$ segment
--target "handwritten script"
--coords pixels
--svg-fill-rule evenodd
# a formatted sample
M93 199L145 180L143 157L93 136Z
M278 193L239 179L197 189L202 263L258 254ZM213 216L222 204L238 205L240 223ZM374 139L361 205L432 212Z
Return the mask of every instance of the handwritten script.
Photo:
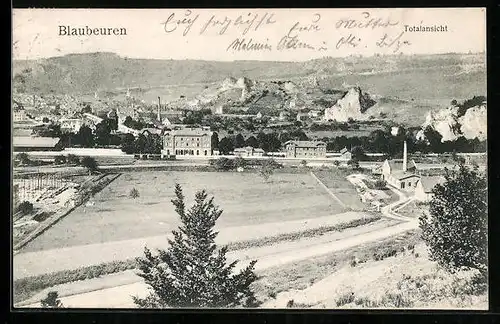
M201 18L201 14L193 10L186 10L182 13L172 13L161 24L166 34L181 33L185 38L193 34L200 36L226 36L232 38L227 44L225 50L229 52L262 51L287 51L302 50L315 51L338 50L344 48L378 48L395 53L399 52L405 47L411 45L409 41L405 39L404 24L388 16L376 16L368 11L362 12L352 17L344 17L333 21L322 16L320 12L309 14L293 22L289 20L280 22L275 12L244 12L233 15L213 14ZM284 31L279 35L280 30Z

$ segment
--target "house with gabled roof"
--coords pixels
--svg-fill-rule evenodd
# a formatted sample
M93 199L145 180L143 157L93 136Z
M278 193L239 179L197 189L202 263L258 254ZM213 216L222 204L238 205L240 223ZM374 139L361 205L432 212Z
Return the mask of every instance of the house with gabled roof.
M438 184L442 184L445 182L445 178L441 176L422 176L415 189L415 199L422 202L427 202L431 200L433 196L433 190Z
M340 155L339 160L348 161L352 159L352 153L345 147L340 151Z

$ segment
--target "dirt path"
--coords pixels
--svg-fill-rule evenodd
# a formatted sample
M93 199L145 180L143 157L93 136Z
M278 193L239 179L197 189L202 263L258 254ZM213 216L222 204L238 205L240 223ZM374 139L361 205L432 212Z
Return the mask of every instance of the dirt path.
M370 242L375 241L399 234L415 228L414 223L410 222L405 222L396 225L354 235L346 237L342 239L329 242L321 242L318 244L310 244L300 247L295 247L275 253L276 246L271 246L263 249L258 253L254 251L252 258L257 258L256 271L260 271L274 267L278 267L301 260L334 252L339 251ZM130 296L135 295L142 297L147 293L147 286L141 281L124 285L117 287L108 288L65 297L60 300L68 307L74 307L83 308L87 307L106 308L135 307ZM235 258L245 259L240 250L235 253L227 255L229 261ZM238 268L242 268L248 264L249 258L247 262L241 261ZM39 303L26 306L24 307L39 307Z
M19 253L14 256L13 263L13 272L14 280L25 277L86 266L119 260L124 260L142 255L145 245L152 249L166 247L168 235L160 235L162 236L147 237L136 239L76 246L42 251ZM299 232L311 229L336 225L367 217L365 213L355 212L346 212L341 214L307 219L234 227L220 228L216 243L221 244L227 244L231 242L252 240L287 233Z

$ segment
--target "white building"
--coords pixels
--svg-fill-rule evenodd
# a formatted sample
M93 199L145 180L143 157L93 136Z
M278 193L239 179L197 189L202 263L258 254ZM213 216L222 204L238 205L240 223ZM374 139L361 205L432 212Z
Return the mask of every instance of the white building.
M445 182L445 178L441 176L427 177L423 176L425 177L421 177L415 189L415 199L422 202L427 202L431 200L433 196L432 191L437 184L442 184Z
M201 128L197 128L195 129L184 129L165 131L163 138L163 149L161 154L165 156L212 156L213 154L211 144L211 140L212 132Z
M414 161L411 161L410 166L407 165L407 145L405 140L403 151L403 159L400 164L398 160L385 160L382 166L382 173L381 178L391 185L399 189L406 191L414 191L419 181L420 176L412 172L416 172L416 165Z
M23 109L15 109L13 112L13 121L16 122L21 121L25 121L30 119L28 115L27 117L26 111Z
M61 118L59 121L61 129L62 130L69 131L75 133L79 131L82 125L84 125L84 121L82 119L78 118Z
M236 156L242 157L259 156L264 156L265 154L264 150L260 148L254 148L250 146L249 146L242 148L238 148L234 149L233 154Z

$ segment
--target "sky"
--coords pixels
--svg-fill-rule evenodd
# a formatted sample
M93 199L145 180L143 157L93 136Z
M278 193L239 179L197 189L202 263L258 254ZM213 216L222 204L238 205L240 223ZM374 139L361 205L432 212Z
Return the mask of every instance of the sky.
M383 9L370 8L366 9L118 9L13 9L13 59L38 59L75 53L112 52L124 57L155 59L194 59L223 61L244 60L301 61L327 56L342 57L351 55L398 54L423 54L483 52L486 46L486 8L425 8ZM126 28L126 35L107 35L75 36L59 35L61 26L68 28ZM437 26L444 31L410 31L410 26ZM262 44L262 50L244 50L240 43Z

